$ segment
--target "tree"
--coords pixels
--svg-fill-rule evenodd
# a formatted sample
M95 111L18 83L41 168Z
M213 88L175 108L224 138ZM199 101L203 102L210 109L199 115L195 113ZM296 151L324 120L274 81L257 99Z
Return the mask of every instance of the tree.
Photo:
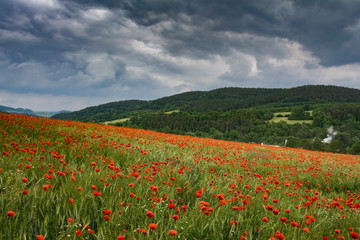
M359 141L355 143L354 143L351 148L350 153L353 154L360 154L360 141Z
M292 109L291 114L289 118L289 119L294 120L302 120L304 115L305 115L305 111L303 107L295 107L293 108Z
M323 140L319 138L315 138L312 143L312 150L323 151L324 151L325 148L325 144L321 141Z
M292 109L291 114L289 118L291 120L307 120L311 119L310 113L309 112L305 112L304 107L295 107L293 108Z

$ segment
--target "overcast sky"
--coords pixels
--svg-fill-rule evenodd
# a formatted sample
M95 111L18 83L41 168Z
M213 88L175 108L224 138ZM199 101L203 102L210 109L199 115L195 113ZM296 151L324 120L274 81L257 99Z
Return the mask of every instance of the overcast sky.
M186 91L207 90L224 87L286 88L310 84L321 84L360 88L360 1L354 0L167 0L0 0L0 105L28 108L35 110L78 110L86 107L119 100L134 99L150 100Z

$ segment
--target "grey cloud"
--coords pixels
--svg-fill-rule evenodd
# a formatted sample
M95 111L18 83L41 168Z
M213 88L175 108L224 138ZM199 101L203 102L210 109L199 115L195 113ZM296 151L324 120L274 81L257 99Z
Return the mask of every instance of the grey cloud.
M37 40L37 38L31 34L26 32L20 31L12 31L0 29L0 42L14 41L17 42L32 42Z
M55 103L63 97L81 102L81 106L125 99L152 99L185 91L196 90L208 90L219 87L230 86L253 87L287 87L313 83L326 84L340 83L345 86L360 87L356 79L359 75L360 1L333 1L317 0L313 1L277 0L242 1L228 0L221 1L209 0L177 0L173 1L161 0L75 0L3 0L0 12L0 76L1 90L33 97L38 99L44 94ZM0 98L0 103L11 100ZM19 100L23 97L16 95Z
M148 26L158 24L165 21L175 22L173 29L165 29L161 33L168 42L169 50L176 54L180 53L178 49L183 48L206 52L213 50L223 51L225 47L218 35L225 31L240 33L248 33L262 36L287 38L293 41L298 41L318 57L325 66L338 65L356 62L360 60L360 56L352 54L351 50L343 47L351 36L345 29L354 24L360 17L360 1L325 1L321 0L313 1L278 1L274 0L258 1L221 1L209 0L199 1L170 1L133 1L125 7L129 16L140 25ZM183 25L196 26L195 31L182 31ZM184 15L191 19L184 22Z

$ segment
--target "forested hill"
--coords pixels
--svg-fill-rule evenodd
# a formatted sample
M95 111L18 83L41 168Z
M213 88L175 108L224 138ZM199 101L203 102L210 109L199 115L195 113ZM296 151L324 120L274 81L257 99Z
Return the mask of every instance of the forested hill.
M32 116L45 117L49 117L59 113L65 113L70 112L65 110L55 112L43 111L34 111L30 109L18 108L14 108L1 105L0 106L0 112L11 113L27 115Z
M154 112L164 112L176 110L193 113L194 112L226 111L249 108L269 108L290 107L300 105L312 105L326 103L347 103L351 102L356 103L360 103L360 90L356 89L334 86L312 85L298 87L287 89L243 88L222 88L209 91L201 91L187 92L149 101L139 100L129 100L114 102L86 108L75 112L57 114L52 117L56 119L101 122L109 121L122 118L126 118Z
M29 109L19 108L13 108L5 106L0 105L0 111L2 112L15 113L27 115L35 115L33 111Z

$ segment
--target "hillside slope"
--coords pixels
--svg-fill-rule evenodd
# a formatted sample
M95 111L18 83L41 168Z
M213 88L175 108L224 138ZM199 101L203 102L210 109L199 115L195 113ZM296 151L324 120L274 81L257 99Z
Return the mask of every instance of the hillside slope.
M343 102L360 102L360 90L335 86L308 85L299 87L287 89L244 88L222 88L209 91L201 91L187 92L149 101L137 100L129 100L114 102L86 108L81 110L69 113L55 114L52 118L66 120L75 120L87 122L100 122L109 121L121 118L137 116L142 113L157 112L164 112L174 110L193 112L226 111L248 108L283 107L289 107L299 105L309 105L322 103Z
M50 117L56 114L63 113L69 113L69 111L64 110L53 112L55 111L34 111L30 109L18 108L14 108L6 106L0 105L0 112L17 114L21 114L31 116L46 117Z
M77 239L146 239L150 240L201 239L205 240L222 239L289 239L337 239L358 239L360 214L360 156L345 155L227 141L168 134L139 129L109 126L97 124L58 120L0 113L0 194L1 198L0 239Z
M19 108L13 108L1 105L0 106L0 111L3 112L12 113L28 115L35 115L33 111L29 109Z

